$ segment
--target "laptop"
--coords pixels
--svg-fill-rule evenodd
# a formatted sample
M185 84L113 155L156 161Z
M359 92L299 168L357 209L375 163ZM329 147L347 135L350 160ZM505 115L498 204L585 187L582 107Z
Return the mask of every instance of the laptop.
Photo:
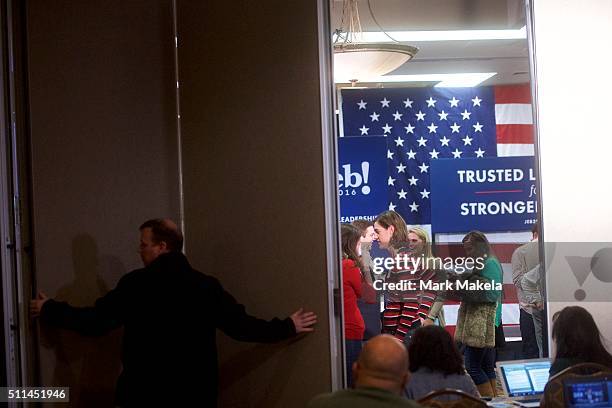
M612 403L611 399L612 393L612 377L606 376L591 378L579 378L572 377L568 378L563 381L565 404L566 407L573 408L608 408L612 407Z
M551 364L551 360L547 358L536 359L505 361L497 362L496 366L498 375L500 379L506 396L514 401L517 405L525 407L538 407L543 394L545 385L548 381Z

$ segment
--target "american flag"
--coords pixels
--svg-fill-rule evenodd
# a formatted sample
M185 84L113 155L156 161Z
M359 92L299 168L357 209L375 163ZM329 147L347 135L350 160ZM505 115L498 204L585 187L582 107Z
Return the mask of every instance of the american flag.
M388 208L401 214L409 225L431 225L431 195L429 171L432 160L509 156L524 156L533 155L533 131L529 84L504 86L461 88L401 88L343 89L341 93L342 114L341 137L379 136L387 138L388 188Z

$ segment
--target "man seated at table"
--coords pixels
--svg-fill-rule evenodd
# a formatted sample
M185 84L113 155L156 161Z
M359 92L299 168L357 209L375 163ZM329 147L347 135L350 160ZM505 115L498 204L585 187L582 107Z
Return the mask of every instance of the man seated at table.
M415 402L402 397L403 391L409 377L408 366L408 357L406 349L401 341L390 335L383 334L374 337L365 344L357 362L353 363L353 380L355 384L355 389L347 389L338 391L334 393L321 395L310 401L308 408L336 408L387 407L391 408L398 407L406 407L415 408L420 406Z

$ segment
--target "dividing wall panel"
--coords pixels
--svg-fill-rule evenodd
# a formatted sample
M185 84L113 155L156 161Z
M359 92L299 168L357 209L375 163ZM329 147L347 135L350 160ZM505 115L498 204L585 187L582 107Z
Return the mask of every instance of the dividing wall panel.
M167 0L118 1L31 0L27 2L33 209L36 279L38 288L49 295L76 305L88 305L112 288L124 273L141 266L138 254L138 227L146 219L156 217L178 217L179 210L172 2ZM72 407L112 407L115 383L120 367L120 332L97 339L85 338L67 331L42 329L40 333L40 383L47 386L69 386Z
M185 218L188 255L194 266L219 278L225 288L247 307L248 312L266 318L285 317L301 306L318 314L317 332L291 344L259 345L240 343L219 334L221 378L220 407L274 407L303 406L314 394L331 389L325 230L338 225L325 225L317 23L317 2L245 1L228 2L178 1L178 34Z
M608 78L612 68L612 57L607 51L612 33L612 2L605 0L572 1L568 0L530 0L533 17L533 43L535 47L536 82L538 115L542 218L547 272L547 287L549 306L549 325L553 313L568 305L580 305L591 312L605 337L612 341L612 314L610 310L612 294L612 230L610 176L612 169L610 158L612 140L606 118L612 86Z

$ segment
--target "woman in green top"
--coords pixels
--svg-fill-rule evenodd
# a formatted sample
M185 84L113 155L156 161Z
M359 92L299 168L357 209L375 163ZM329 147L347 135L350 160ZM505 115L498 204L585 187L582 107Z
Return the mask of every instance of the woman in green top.
M472 378L482 396L495 396L496 383L495 366L495 328L501 324L501 296L503 280L503 275L500 263L492 253L489 242L484 234L478 231L473 231L464 236L463 243L467 256L474 259L476 266L472 272L460 275L458 280L467 281L471 284L485 284L485 289L474 289L461 291L461 304L458 312L455 339L465 346L464 356L466 369Z

